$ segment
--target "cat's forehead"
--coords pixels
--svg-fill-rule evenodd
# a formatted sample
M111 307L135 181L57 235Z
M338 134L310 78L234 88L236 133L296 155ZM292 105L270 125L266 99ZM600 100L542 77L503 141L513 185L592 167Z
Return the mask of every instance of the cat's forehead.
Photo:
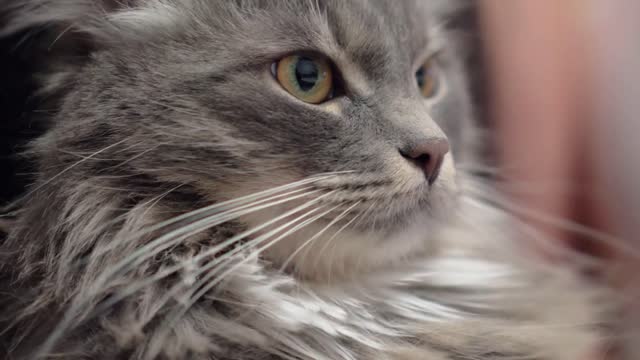
M380 0L347 0L243 1L201 2L211 15L208 19L202 19L205 24L210 22L216 25L215 33L226 33L231 38L236 37L245 43L251 39L263 39L262 47L267 50L271 46L285 45L303 47L321 46L330 41L337 43L343 51L358 51L364 48L403 51L421 51L426 47L432 34L430 30L438 26L442 19L443 0L404 0L400 1Z
M421 52L429 45L434 33L432 29L436 28L442 16L441 7L437 1L411 0L396 1L380 0L325 0L317 4L321 7L334 40L340 44L341 49L350 52L356 52L363 49L378 49L385 52L409 52L413 54ZM321 21L326 20L321 18L314 18ZM352 54L357 56L362 54Z
M272 57L277 54L302 50L315 50L332 58L343 57L360 66L362 71L374 77L383 76L396 66L408 67L421 60L431 45L436 42L436 30L443 21L442 0L406 0L400 1L378 0L324 0L266 1L241 1L222 5L225 11L232 9L228 17L214 16L217 27L213 32L229 34L227 40L220 42L225 49L230 49L230 56L255 59ZM235 22L234 26L228 25Z
M413 0L395 1L373 0L352 0L348 1L330 0L326 12L329 19L329 24L332 34L342 50L356 62L369 67L366 71L384 70L380 63L402 62L408 65L418 60L436 40L434 30L439 23L437 10L426 1Z
M332 31L338 41L345 45L347 49L360 47L360 42L377 43L412 50L418 50L427 46L433 34L430 30L437 26L440 13L434 2L415 0L392 1L378 0L327 0L326 11Z

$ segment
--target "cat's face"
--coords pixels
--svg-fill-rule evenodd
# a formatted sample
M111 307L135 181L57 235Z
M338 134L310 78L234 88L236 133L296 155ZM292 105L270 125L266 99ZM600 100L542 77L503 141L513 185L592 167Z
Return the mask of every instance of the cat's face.
M208 201L226 200L324 173L339 173L314 184L308 196L240 218L246 226L257 226L306 202L324 196L316 205L324 206L313 215L334 209L264 252L277 263L283 262L301 245L341 214L345 215L324 235L317 237L302 255L326 250L332 264L385 262L423 249L425 240L435 229L429 220L452 201L455 191L454 159L464 154L469 127L469 106L459 57L445 33L440 1L419 1L329 0L311 1L178 2L166 8L150 5L119 19L123 24L154 23L154 33L143 41L118 43L96 53L80 75L73 75L76 85L62 108L66 116L56 130L58 147L73 152L88 152L122 141L113 151L126 160L126 170L158 181L189 185ZM286 219L290 220L317 206L313 206ZM298 269L303 262L294 257L293 263ZM337 237L334 231L347 224Z

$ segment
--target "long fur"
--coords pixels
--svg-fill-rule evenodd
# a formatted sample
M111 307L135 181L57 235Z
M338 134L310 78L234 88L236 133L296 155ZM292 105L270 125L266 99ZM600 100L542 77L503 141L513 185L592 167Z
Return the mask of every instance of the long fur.
M532 359L573 360L586 355L604 340L603 320L610 306L605 294L568 268L533 260L524 243L532 237L516 221L478 197L473 180L448 157L439 180L430 188L398 154L397 148L446 132L458 159L475 152L469 143L474 134L463 68L447 34L447 15L458 8L449 1L408 1L401 6L382 1L145 1L19 0L2 9L11 15L4 34L43 26L55 31L54 40L84 45L81 58L54 58L43 87L61 98L49 130L32 144L29 154L38 167L38 179L5 219L7 232L1 246L0 311L1 351L12 358L167 359ZM340 111L321 110L293 101L263 81L271 59L289 51L314 47L340 64L355 95L337 105ZM446 90L434 105L412 94L401 69L412 71L413 61L425 50L441 53Z

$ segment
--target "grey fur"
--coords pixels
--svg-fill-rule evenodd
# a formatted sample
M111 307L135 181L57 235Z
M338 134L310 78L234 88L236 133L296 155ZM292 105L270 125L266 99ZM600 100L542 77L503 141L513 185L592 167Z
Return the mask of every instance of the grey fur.
M43 89L62 97L48 133L34 142L29 152L38 165L38 179L20 202L0 251L3 258L1 298L2 351L16 359L53 355L71 359L156 358L183 359L577 359L600 340L600 294L569 271L528 262L512 239L506 216L475 200L463 173L454 176L453 158L448 155L441 178L430 188L415 168L399 155L398 150L446 132L457 160L473 155L471 113L459 48L447 28L447 15L457 7L450 1L386 1L378 0L256 1L156 0L119 2L20 0L4 9L13 14L5 33L40 25L65 30L61 39L82 39L91 48L85 60L71 63L55 60ZM289 52L312 49L333 59L344 80L347 94L318 107L304 104L285 93L268 73L271 63ZM445 87L442 95L430 102L421 97L412 78L418 64L435 51ZM239 236L280 215L284 223L304 214L309 225L271 245L277 224L265 226L245 237ZM327 224L345 228L339 235L322 230ZM290 187L260 195L250 195L289 183ZM265 210L249 211L262 203Z

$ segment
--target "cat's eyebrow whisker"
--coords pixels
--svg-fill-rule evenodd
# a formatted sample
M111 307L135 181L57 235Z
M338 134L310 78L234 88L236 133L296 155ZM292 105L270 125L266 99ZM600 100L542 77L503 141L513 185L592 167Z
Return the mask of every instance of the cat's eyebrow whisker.
M285 270L290 262L294 259L296 255L327 231L328 229L341 220L350 213L352 209L359 205L363 201L358 201L346 209L313 236L307 240L300 246L285 260L281 266L280 270L281 272ZM333 210L343 205L340 204L330 210ZM335 238L335 233L334 235L331 239Z

